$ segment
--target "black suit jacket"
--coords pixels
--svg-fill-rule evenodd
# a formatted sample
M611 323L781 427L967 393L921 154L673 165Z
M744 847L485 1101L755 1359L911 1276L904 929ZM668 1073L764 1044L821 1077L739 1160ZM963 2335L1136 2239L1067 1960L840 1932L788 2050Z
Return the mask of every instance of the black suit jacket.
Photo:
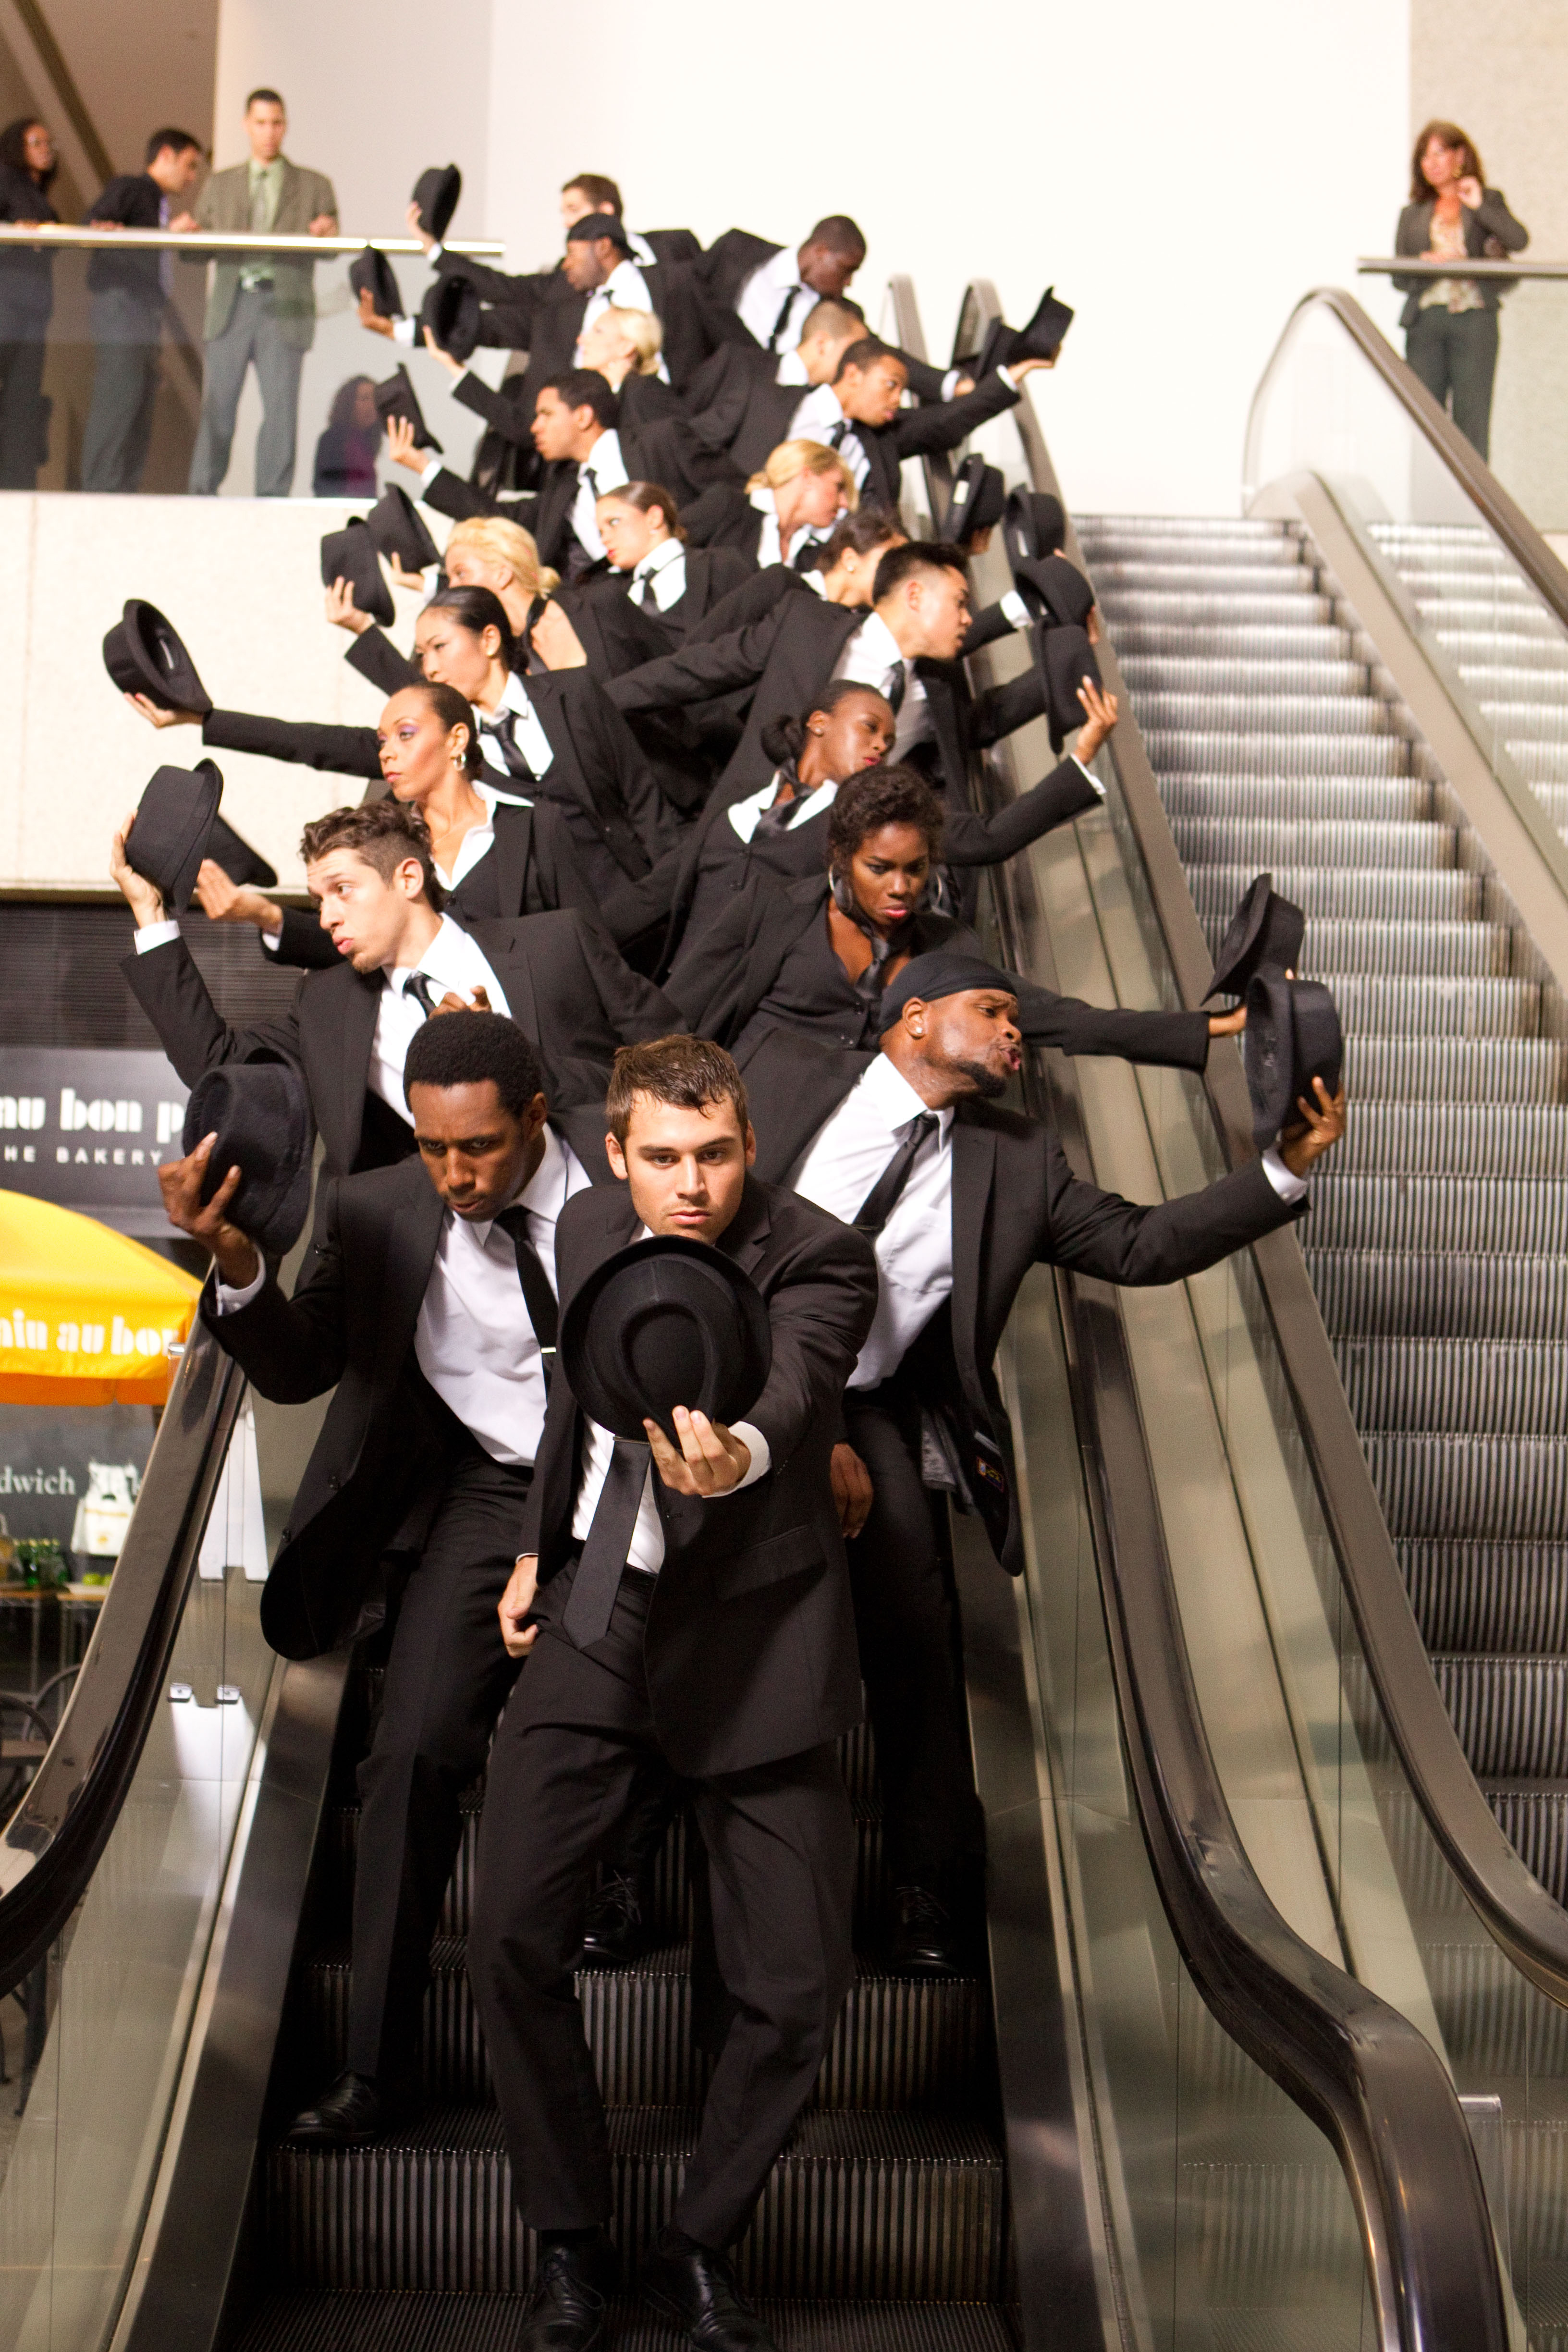
M458 520L494 513L521 523L535 538L542 562L564 572L578 543L571 530L571 514L579 488L579 467L575 461L554 461L540 468L537 488L513 496L494 494L443 467L420 492L423 502ZM618 429L629 478L658 482L681 505L694 503L710 486L732 486L737 478L728 456L700 442L684 417L670 416Z
M574 367L588 296L574 289L561 268L511 277L469 257L446 253L437 266L441 275L466 278L489 310L481 315L480 341L528 351L526 405L531 415L537 389L552 376ZM653 265L637 264L663 331L663 353L671 381L679 390L710 355L715 341L706 289L698 273L701 264L662 257Z
M705 437L716 425L724 446L734 446L735 433L724 429L726 419L732 425L745 411L750 386L761 383L783 399L789 390L777 383L778 355L761 348L742 328L743 341L724 341L686 385L686 406ZM899 349L910 393L924 402L942 401L944 373ZM809 387L795 386L792 396L796 403ZM784 436L775 432L774 441Z
M773 771L760 739L773 719L803 714L831 680L846 643L867 616L861 610L830 604L808 593L782 596L770 614L722 638L692 643L613 682L606 692L621 709L629 713L753 688L744 737L720 781L726 798L761 789ZM961 663L922 661L917 667L927 694L934 740L929 765L953 808L966 799L970 756L1042 711L1042 688L1037 666L1005 684L973 696Z
M722 364L711 362L700 386L709 395L706 406L693 409L693 429L706 443L726 451L740 474L748 478L762 467L772 449L789 437L791 420L811 387L782 385L738 354L725 353ZM855 436L867 454L869 470L860 490L861 503L898 509L901 494L900 465L905 457L952 449L981 424L1017 403L1020 396L996 370L963 397L943 402L940 398L900 411L888 426L854 425Z
M643 875L676 838L677 825L628 726L585 671L531 672L526 688L555 755L546 774L527 786L526 795L558 810L583 876L599 898L624 877ZM211 747L245 751L382 783L375 733L373 728L285 721L257 714L214 710L203 722L203 741ZM377 629L356 638L346 659L389 695L416 679L418 673Z
M586 656L589 672L603 683L676 648L731 591L753 577L742 555L729 548L690 548L685 555L685 593L667 609L646 608L632 598L630 575L615 571L562 593L560 601L574 623Z
M748 1178L739 1213L718 1244L751 1276L769 1307L773 1363L763 1394L743 1416L767 1437L772 1466L752 1487L711 1501L679 1496L653 1479L667 1549L648 1614L645 1650L649 1697L662 1750L679 1773L701 1776L741 1771L822 1745L854 1726L862 1714L858 1662L846 1560L829 1481L831 1449L841 1430L841 1391L874 1313L877 1277L870 1246L858 1234L795 1196ZM563 1375L555 1377L519 1550L537 1552L543 1590L567 1561L583 1440L583 1415ZM558 1221L556 1258L563 1311L591 1272L632 1240L638 1225L628 1188L578 1194Z
M1135 1204L1073 1176L1052 1128L972 1097L958 1106L952 1130L952 1288L948 1305L904 1360L930 1402L942 1410L958 1439L968 1479L997 1557L1016 1575L1025 1560L1010 1425L994 1372L994 1355L1022 1282L1034 1263L1058 1264L1123 1286L1165 1285L1199 1271L1296 1218L1255 1160L1198 1192L1150 1206ZM827 1049L802 1032L777 1028L764 1032L746 1058L744 1073L758 1145L757 1170L769 1180L782 1182L873 1057Z
M342 1174L402 1157L413 1145L405 1123L367 1087L367 1076L383 981L379 972L363 977L342 960L331 970L306 971L288 1013L237 1031L221 1019L183 939L122 961L121 970L174 1066L188 1087L207 1068L230 1061L284 1061L302 1072L329 1172ZM468 925L504 991L511 1016L537 1045L553 1107L602 1106L610 1062L618 1045L666 1035L683 1026L672 1001L627 968L602 933L576 913L566 911Z
M829 886L825 871L785 884L759 861L748 863L744 886L732 893L711 922L693 937L671 967L665 991L680 1007L693 1032L731 1048L773 983L795 942L826 917ZM1019 1026L1029 1042L1073 1055L1111 1055L1148 1065L1204 1070L1209 1047L1208 1015L1200 1012L1100 1008L1028 984L1019 995ZM976 935L950 918L922 908L913 919L903 952L912 956L941 950L984 956Z
M210 1283L201 1300L202 1318L264 1397L294 1404L335 1389L289 1514L260 1604L263 1632L273 1648L290 1659L314 1656L370 1628L381 1614L381 1557L395 1543L434 1465L432 1415L413 1350L417 1320L442 1230L443 1206L422 1164L409 1158L397 1165L321 1181L312 1242L289 1300L270 1274L256 1299L230 1315L219 1316ZM596 1184L615 1183L603 1148L603 1116L552 1118Z

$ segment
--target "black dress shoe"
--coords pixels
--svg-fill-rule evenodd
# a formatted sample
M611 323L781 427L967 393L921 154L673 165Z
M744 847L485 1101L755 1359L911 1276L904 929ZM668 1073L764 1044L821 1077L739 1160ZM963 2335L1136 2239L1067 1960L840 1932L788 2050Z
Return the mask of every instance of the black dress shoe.
M911 1883L895 1889L893 1922L889 1944L889 1962L893 1972L951 1979L962 1973L959 1934L947 1904L929 1887Z
M581 1964L592 1968L626 1967L641 1955L645 1941L645 1928L636 1879L619 1873L610 1873L589 1901Z
M588 2244L570 2246L557 2243L543 2247L524 2309L516 2352L588 2352L600 2342L605 2329L609 2300L618 2285L618 2265L608 2239L600 2231Z
M639 2283L643 2299L654 2309L675 2323L702 2352L779 2352L775 2340L737 2292L729 2264L721 2254L667 2231L662 2232L642 2272Z
M317 2103L296 2116L289 2133L292 2139L320 2146L346 2147L369 2145L406 2118L413 2103L409 2097L392 2098L384 2094L374 2080L345 2070Z

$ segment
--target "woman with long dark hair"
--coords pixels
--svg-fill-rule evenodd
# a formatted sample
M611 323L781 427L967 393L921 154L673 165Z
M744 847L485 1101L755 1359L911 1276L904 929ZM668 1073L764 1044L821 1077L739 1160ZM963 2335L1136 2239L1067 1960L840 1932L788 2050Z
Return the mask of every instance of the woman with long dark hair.
M49 407L41 392L47 331L53 306L52 257L47 251L20 247L0 254L0 489L33 489L47 452ZM37 116L23 116L0 131L0 222L27 226L56 223L59 216L48 195L58 165L55 145L47 125Z
M1395 276L1394 284L1408 296L1401 317L1409 364L1441 405L1450 406L1454 423L1485 459L1489 455L1490 409L1499 341L1498 314L1501 298L1518 281L1468 278L1458 272L1437 278ZM1434 120L1423 127L1413 152L1410 199L1399 217L1395 254L1429 260L1500 259L1527 247L1530 233L1510 213L1501 192L1486 187L1479 154L1467 133L1454 122Z
M317 441L313 462L312 496L358 499L376 497L380 422L374 401L374 383L369 376L357 375L342 383L332 401L326 427Z

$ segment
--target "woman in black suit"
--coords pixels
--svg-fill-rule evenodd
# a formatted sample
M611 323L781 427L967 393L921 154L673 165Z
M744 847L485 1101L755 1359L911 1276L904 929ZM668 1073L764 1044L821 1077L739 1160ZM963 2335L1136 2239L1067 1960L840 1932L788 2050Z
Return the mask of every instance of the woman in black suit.
M696 545L734 547L757 567L791 563L799 569L830 534L841 515L855 512L859 498L851 469L837 451L821 443L800 439L781 443L770 454L763 468L742 488L719 485L704 490L687 509L685 520L689 537Z
M31 490L47 451L49 406L40 394L47 337L53 304L52 259L47 252L24 247L0 255L0 488ZM58 167L49 128L37 117L21 117L0 131L0 223L29 226L58 222L59 216L47 194Z
M1490 408L1499 342L1498 315L1501 296L1518 281L1469 278L1458 275L1435 279L1396 275L1393 284L1408 296L1402 315L1408 363L1442 406L1451 405L1452 420L1485 460L1489 453ZM1486 187L1480 160L1472 142L1457 124L1436 120L1424 126L1413 153L1411 198L1401 214L1395 239L1395 254L1429 260L1500 259L1528 246L1529 231L1511 215L1500 192Z

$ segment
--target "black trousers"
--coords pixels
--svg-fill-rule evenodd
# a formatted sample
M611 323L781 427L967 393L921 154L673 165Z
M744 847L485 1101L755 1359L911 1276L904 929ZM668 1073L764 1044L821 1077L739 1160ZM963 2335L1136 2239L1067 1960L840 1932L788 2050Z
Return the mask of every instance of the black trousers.
M49 408L40 391L47 347L41 328L37 338L18 341L0 340L0 488L32 490L47 452Z
M929 1882L984 1858L984 1816L974 1790L963 1672L961 1631L945 1497L921 1482L920 1403L911 1388L896 1378L871 1391L845 1392L847 1437L869 1471L875 1496L866 1527L847 1547L863 1675L876 1738L889 1864L895 1885Z
M1485 460L1489 457L1490 407L1499 345L1498 312L1489 310L1451 312L1441 305L1421 310L1406 332L1406 361L1441 406L1451 404L1452 421Z
M503 2116L518 2205L525 2223L547 2231L603 2224L612 2210L605 2120L573 1980L594 1866L626 1806L641 1759L658 1751L642 1655L654 1579L626 1572L606 1636L583 1652L553 1630L571 1584L565 1570L541 1595L542 1633L498 1732L489 1768L468 1967ZM852 1973L850 1930L855 1834L835 1748L830 1744L766 1766L689 1783L695 1817L707 1852L714 1948L736 2010L715 2069L674 2217L678 2226L704 2245L727 2245L744 2229L773 2165L811 2090Z
M410 2085L417 2071L421 2008L428 1979L430 1949L461 1837L460 1794L485 1765L491 1731L519 1670L501 1643L497 1604L513 1568L531 1471L498 1464L455 1423L436 1481L429 1529L398 1596L379 1717L358 1776L362 1811L354 1892L347 2065L393 2086Z

